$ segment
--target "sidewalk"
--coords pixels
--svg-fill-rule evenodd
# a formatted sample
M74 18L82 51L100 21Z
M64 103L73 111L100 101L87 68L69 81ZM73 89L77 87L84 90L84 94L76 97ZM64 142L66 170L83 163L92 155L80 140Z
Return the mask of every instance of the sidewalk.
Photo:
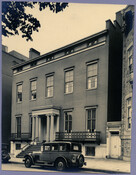
M130 173L130 162L128 161L113 159L104 159L94 158L96 159L92 158L93 159L89 158L85 158L85 160L87 163L86 167L85 165L84 168L94 170L107 171L111 172L110 171L114 172L123 173Z
M112 172L112 173L116 172L117 173L130 173L130 163L131 162L127 161L112 159L107 159L91 158L85 158L85 160L87 164L86 166L83 166L83 169L87 170L85 171L90 171L90 170L94 171L98 171L103 172L103 171L108 173ZM9 161L13 163L23 164L24 163L22 158L17 158L11 157L11 159Z

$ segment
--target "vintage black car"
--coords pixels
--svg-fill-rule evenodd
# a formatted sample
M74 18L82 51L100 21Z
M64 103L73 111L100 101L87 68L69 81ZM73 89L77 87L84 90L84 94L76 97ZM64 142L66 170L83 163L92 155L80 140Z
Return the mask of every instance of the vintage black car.
M84 156L80 153L82 152L81 148L81 144L77 143L69 142L51 142L49 143L43 143L43 145L41 147L41 151L39 152L34 152L24 156L25 160L24 158L25 166L28 168L32 166L30 165L50 166L55 166L57 170L63 170L67 167L81 167L86 164L84 161Z
M2 163L7 163L9 161L10 157L10 156L8 152L8 144L3 143L2 146Z

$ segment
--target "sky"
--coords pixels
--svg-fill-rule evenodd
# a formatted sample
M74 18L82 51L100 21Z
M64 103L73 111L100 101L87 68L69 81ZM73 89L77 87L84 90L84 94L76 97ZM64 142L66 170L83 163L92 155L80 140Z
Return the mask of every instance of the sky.
M61 47L83 38L91 35L105 29L106 25L105 21L109 19L112 21L116 20L115 19L115 14L119 11L126 7L126 5L98 4L93 4L73 3L69 3L69 7L68 7L61 12L57 13L57 14L52 12L48 9L42 10L44 11L39 11L38 8L32 9L28 9L26 10L27 12L32 14L40 21L41 27L40 29L39 27L39 32L34 32L32 38L33 36L33 41L26 41L25 38L20 37L22 36L14 36L6 37L2 36L2 44L8 46L8 50L9 52L13 50L14 50L28 57L29 57L29 48L33 48L37 50L41 53L41 55L53 50Z

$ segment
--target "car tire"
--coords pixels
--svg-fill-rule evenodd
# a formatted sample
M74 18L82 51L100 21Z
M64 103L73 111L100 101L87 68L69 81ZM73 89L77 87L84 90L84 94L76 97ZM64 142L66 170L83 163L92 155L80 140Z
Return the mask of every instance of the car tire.
M32 164L31 158L30 157L26 157L25 162L25 166L26 168L30 168Z
M65 169L66 167L66 163L64 159L60 158L56 160L55 163L55 168L59 171L61 171Z
M80 155L78 162L79 162L79 167L81 168L82 167L84 163L84 159L83 155Z

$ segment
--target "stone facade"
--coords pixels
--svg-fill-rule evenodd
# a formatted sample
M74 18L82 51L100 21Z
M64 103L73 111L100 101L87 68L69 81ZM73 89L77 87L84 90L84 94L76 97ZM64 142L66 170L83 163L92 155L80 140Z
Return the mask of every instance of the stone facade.
M133 84L133 50L134 30L134 6L127 6L126 8L121 11L122 17L122 23L121 23L123 35L123 53L122 72L122 121L121 136L122 158L125 159L130 159L131 153L131 129L132 109L132 104Z

